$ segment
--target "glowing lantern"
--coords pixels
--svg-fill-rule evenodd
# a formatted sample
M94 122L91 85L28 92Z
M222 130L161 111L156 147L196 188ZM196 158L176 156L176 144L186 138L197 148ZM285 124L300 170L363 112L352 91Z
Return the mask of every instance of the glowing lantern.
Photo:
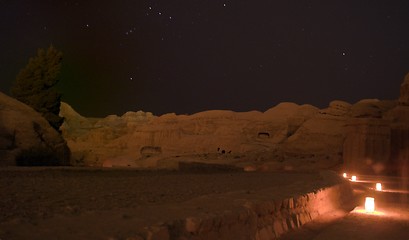
M351 179L352 181L356 182L357 178L356 176L352 176Z
M365 210L366 212L370 212L370 213L375 211L375 203L374 198L370 197L366 197L365 202Z
M382 191L382 187L381 183L376 183L376 190L378 191Z
M346 178L347 178L347 173L343 173L343 177Z

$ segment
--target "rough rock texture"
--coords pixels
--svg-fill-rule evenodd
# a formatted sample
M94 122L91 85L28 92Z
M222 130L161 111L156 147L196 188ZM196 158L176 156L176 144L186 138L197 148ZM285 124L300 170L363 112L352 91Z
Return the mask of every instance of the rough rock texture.
M346 171L358 173L381 174L398 174L405 177L409 176L409 83L409 73L405 78L400 90L401 94L398 101L380 101L376 99L369 99L360 101L351 107L351 117L346 124L347 128L347 134L345 139L343 152Z
M391 134L389 122L381 119L361 118L352 118L347 124L347 130L348 128L347 136L344 143L344 149L343 153L345 165L348 166L346 170L349 172L359 174L381 174L386 172L389 164L391 141Z
M397 140L392 135L391 126L392 128L390 117L386 117L397 107L397 101L382 101L375 99L366 99L360 101L352 106L350 114L352 116L345 122L347 131L346 137L343 146L343 150L344 166L346 171L357 173L376 174L387 174L393 172L391 161L391 150L394 144L394 139Z
M345 117L325 114L319 114L309 119L302 124L296 133L288 138L283 144L282 149L285 153L287 158L303 159L311 163L315 163L316 159L326 159L327 167L333 165L339 164L342 160L342 145L345 135L345 131L344 127L345 123Z
M49 160L53 162L49 164L65 165L69 164L70 152L65 141L58 132L54 130L44 118L38 113L28 106L0 92L0 166L21 165L30 164L30 159L39 160Z
M405 105L399 105L391 110L385 115L385 119L390 120L391 136L391 152L390 159L391 167L390 172L399 174L404 177L409 177L409 106Z
M238 112L215 110L202 112L191 115L166 114L158 117L146 112L129 112L121 116L112 115L102 119L83 118L66 104L62 104L61 113L67 120L61 129L73 153L76 164L99 166L128 166L146 168L177 168L180 162L199 162L213 164L228 164L250 171L325 169L339 167L344 161L346 170L382 174L395 172L403 166L409 165L409 152L406 148L409 137L409 74L401 86L401 94L399 101L392 100L365 99L353 104L338 100L330 102L329 106L321 110L313 106L285 102L265 111Z
M340 163L344 133L344 121L350 106L347 102L336 101L330 104L329 111L321 114L317 108L310 105L299 105L292 103L282 103L262 113L257 111L247 112L238 112L215 110L202 112L191 115L184 115L166 114L159 117L154 116L150 113L138 112L129 112L121 116L109 116L103 119L87 119L77 114L67 104L63 103L60 114L67 119L62 128L63 134L69 145L77 162L81 164L89 165L177 168L179 161L196 161L231 164L255 170L293 169L299 166L295 160L301 159L306 162L320 160L319 168L327 168Z
M352 119L352 112L357 113L353 116L369 116L376 117L390 107L391 103L375 100L365 100L354 105L341 101L332 101L328 108L321 110L310 105L299 105L292 103L282 103L262 113L256 111L239 113L230 111L211 110L191 115L166 114L159 117L143 112L129 112L120 117L112 115L102 119L90 119L82 117L66 104L62 104L61 113L67 120L62 127L63 134L73 152L73 156L78 164L113 167L118 166L126 166L147 168L178 168L178 162L204 162L214 164L229 164L244 168L249 171L286 170L316 168L323 169L334 168L342 163L344 142L347 132L346 123ZM371 109L376 108L375 114Z

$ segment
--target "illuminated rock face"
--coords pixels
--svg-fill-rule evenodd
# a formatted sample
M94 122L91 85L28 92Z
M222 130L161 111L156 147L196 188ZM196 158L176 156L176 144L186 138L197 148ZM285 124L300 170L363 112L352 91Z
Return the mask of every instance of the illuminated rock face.
M401 95L398 101L390 100L364 99L352 105L342 101L332 101L327 108L321 110L311 105L298 105L294 103L282 103L264 112L252 111L243 113L228 111L212 110L189 115L166 114L158 117L146 112L129 112L121 116L112 115L101 119L85 118L76 113L69 105L62 103L60 113L66 120L61 129L72 152L74 161L78 164L101 166L116 166L121 165L128 166L162 168L176 168L179 161L194 161L229 164L257 171L280 170L330 168L345 163L346 169L373 174L383 174L409 168L409 74L401 86Z
M365 100L357 103L351 109L351 117L346 124L347 128L347 132L343 152L346 169L359 173L378 174L396 174L404 176L409 176L409 73L405 78L400 90L401 94L397 102L391 101Z
M400 105L393 109L385 116L391 123L391 157L390 155L391 163L391 172L399 174L405 176L409 176L409 106Z
M67 120L61 128L76 161L85 165L108 166L115 166L114 159L134 159L135 163L130 165L150 167L177 167L177 162L171 163L170 158L176 161L189 160L193 155L200 156L201 161L213 160L224 161L244 167L248 164L256 170L267 170L277 167L292 169L300 165L296 162L279 162L285 159L302 159L306 165L319 159L325 168L340 163L342 149L344 116L350 105L339 101L339 104L333 104L330 108L338 108L334 116L331 109L325 113L319 113L317 108L310 105L299 105L292 103L282 103L270 109L263 113L255 111L241 113L239 112L212 110L191 115L182 115L168 114L158 117L148 113L139 112L133 114L127 112L127 116L109 116L103 119L87 119L77 114L67 105L63 103L61 113ZM130 118L132 114L139 116Z
M387 120L366 118L351 118L346 125L347 132L343 150L344 162L348 172L363 174L377 174L386 173L389 163L391 140L390 126Z
M57 131L53 129L45 119L38 113L28 106L0 92L0 166L40 164L39 165L49 164L58 165L67 165L69 162L69 150L65 141ZM29 161L36 158L36 162L29 163ZM44 164L39 162L44 160ZM47 160L53 161L47 163Z
M396 173L401 176L408 177L409 175L409 74L407 74L402 84L401 83L399 102L398 106L397 106L385 114L384 118L389 120L391 124L391 154L390 158L391 166L391 172Z

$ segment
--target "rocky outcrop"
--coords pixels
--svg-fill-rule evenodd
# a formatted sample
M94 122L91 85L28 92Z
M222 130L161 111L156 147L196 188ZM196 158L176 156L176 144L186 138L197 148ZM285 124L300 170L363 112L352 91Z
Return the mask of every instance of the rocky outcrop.
M70 153L65 141L58 132L54 130L46 120L38 113L28 106L0 92L0 166L31 165L69 165Z
M328 168L340 163L342 156L342 144L345 133L344 128L345 118L349 111L350 104L340 101L333 101L327 111L320 112L318 108L308 105L298 105L294 103L282 103L262 113L257 111L245 112L239 112L216 110L202 112L191 115L184 115L166 114L159 117L139 111L135 113L129 112L120 117L112 115L102 119L85 119L66 104L62 104L61 115L67 118L73 117L75 119L68 119L61 128L77 162L85 165L108 166L115 166L114 159L122 159L116 163L125 162L127 166L177 168L180 161L188 161L211 162L215 164L230 164L251 169L259 170L294 169L299 167L295 160L302 160L306 163L315 162L321 168ZM134 159L134 165L123 159Z
M177 168L180 162L199 162L213 164L229 164L250 171L325 169L339 167L343 162L346 170L379 174L395 172L409 161L409 152L406 148L409 137L409 74L401 86L401 95L398 101L394 100L365 99L353 104L338 100L332 101L327 108L319 109L313 106L284 102L263 112L254 111L246 112L239 112L216 110L202 112L191 115L166 114L161 116L155 116L151 113L140 112L129 112L121 116L112 115L101 119L83 118L66 104L62 104L61 113L67 120L61 129L73 153L74 158L78 164L101 166L107 161L106 166L127 166L161 168ZM114 159L123 159L116 163Z
M409 176L409 83L409 73L405 78L400 90L401 94L398 101L382 101L375 99L369 99L360 101L351 108L351 118L346 122L347 130L347 136L344 143L343 156L344 154L345 169L350 172L373 174L398 174L402 176Z
M304 164L308 164L315 165L316 163L321 164L325 164L324 168L333 166L342 163L342 146L345 136L345 118L340 116L335 116L324 114L319 114L309 119L304 123L302 125L294 135L289 137L282 145L282 150L285 154L286 158L299 160L297 159L304 160ZM301 163L298 161L294 161L293 166Z
M386 120L384 117L387 112L396 106L396 101L381 101L377 99L366 99L360 101L352 106L351 111L351 116L346 123L347 135L343 147L343 155L345 166L345 168L348 172L372 174L384 174L390 171L391 135L390 121Z

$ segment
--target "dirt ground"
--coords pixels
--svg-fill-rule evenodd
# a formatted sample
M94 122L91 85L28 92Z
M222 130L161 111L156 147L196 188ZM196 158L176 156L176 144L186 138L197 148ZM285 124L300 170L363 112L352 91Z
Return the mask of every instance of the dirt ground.
M206 208L205 203L213 194L220 194L238 191L250 192L275 187L279 196L280 190L297 189L301 186L318 188L324 186L320 174L304 172L272 172L210 171L184 172L180 171L142 171L127 169L78 168L2 168L0 172L0 240L27 239L84 239L129 240L142 238L131 238L135 224L162 219L172 219L186 214L175 208L194 198L199 208ZM361 206L350 212L333 212L305 225L300 229L282 236L281 240L308 239L320 240L327 239L398 239L409 240L409 205L393 202L396 196L384 197L384 203L375 214L363 214ZM355 187L362 193L362 184ZM196 201L203 197L204 201Z
M130 218L130 209L151 209L145 211L147 215L162 214L166 213L154 213L171 206L202 196L213 194L237 191L253 191L272 187L285 188L290 185L302 185L307 182L318 187L322 183L318 174L304 173L262 173L233 171L225 172L197 172L193 173L173 171L145 171L118 169L66 168L12 168L10 169L0 169L0 239L23 239L34 231L38 232L40 228L53 228L57 229L65 226L78 227L67 222L91 213L107 216L123 213L121 218Z

